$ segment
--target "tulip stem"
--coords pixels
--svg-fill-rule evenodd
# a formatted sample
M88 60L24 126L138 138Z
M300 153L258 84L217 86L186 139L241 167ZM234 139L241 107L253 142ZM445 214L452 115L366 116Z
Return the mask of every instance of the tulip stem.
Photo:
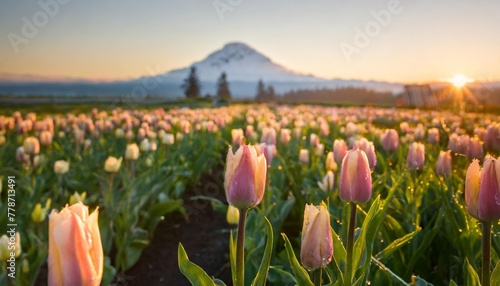
M314 278L314 286L320 286L322 285L321 281L322 275L322 268L317 268L319 269L315 270L313 274Z
M484 286L490 286L490 255L491 249L490 251L491 245L491 223L489 222L483 221L482 224L482 247L483 251L482 262L482 272L481 285Z
M352 202L350 204L350 216L348 232L347 249L347 253L346 272L344 278L344 285L346 286L350 286L352 283L352 277L353 267L352 256L354 240L354 231L356 224L356 203Z
M248 209L239 209L240 214L239 219L237 239L236 262L236 281L235 286L244 286L244 248L245 230L246 220Z

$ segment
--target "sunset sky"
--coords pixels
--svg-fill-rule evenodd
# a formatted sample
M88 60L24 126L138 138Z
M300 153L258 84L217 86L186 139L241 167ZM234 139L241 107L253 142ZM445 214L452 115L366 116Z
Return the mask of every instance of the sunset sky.
M460 74L484 81L500 81L500 1L444 0L438 1L400 0L355 1L215 0L136 1L124 0L59 0L62 4L53 0L29 1L5 0L0 2L0 74L31 75L55 78L65 77L98 80L130 79L146 74L148 66L163 72L186 66L203 58L226 43L235 41L244 42L278 63L293 70L326 78L341 78L370 79L397 82L417 82L434 81ZM368 27L369 41L362 46L355 44L355 36ZM36 27L37 31L23 34L26 19ZM48 17L39 3L47 3L52 15ZM381 24L377 23L374 14L388 15ZM356 51L346 58L346 47L354 47ZM216 3L221 10L225 4L226 12L215 9Z

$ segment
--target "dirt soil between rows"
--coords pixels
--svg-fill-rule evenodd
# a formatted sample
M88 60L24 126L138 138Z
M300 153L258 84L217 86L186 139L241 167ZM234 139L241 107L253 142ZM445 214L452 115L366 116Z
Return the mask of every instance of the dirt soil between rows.
M192 199L194 197L201 196L212 197L222 201L226 201L223 183L223 170L220 166L211 172L203 175L200 183L196 187L188 188L183 195L184 203L187 213L187 219L178 212L168 215L158 225L151 244L146 248L136 265L123 274L115 278L114 285L167 285L172 286L191 285L179 270L177 259L178 243L182 243L191 261L203 268L209 275L220 279L228 285L232 285L231 280L231 273L229 265L229 233L230 227L227 223L224 214L213 210L208 200Z

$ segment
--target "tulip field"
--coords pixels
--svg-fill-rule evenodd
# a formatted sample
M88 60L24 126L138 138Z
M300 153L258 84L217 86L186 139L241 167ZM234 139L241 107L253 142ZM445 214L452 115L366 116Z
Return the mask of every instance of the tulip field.
M337 107L314 105L270 105L242 104L215 108L199 107L75 108L69 112L2 108L0 115L0 285L143 285L140 278L128 279L127 272L141 262L140 257L151 244L159 224L172 224L172 216L180 213L188 225L191 212L185 190L204 187L203 176L214 176L222 182L210 187L223 196L197 195L195 199L205 201L199 208L210 208L227 222L220 230L229 246L218 254L230 271L230 277L217 277L220 272L206 271L192 260L199 250L188 247L189 240L179 238L168 259L175 262L184 279L176 282L165 277L153 285L430 285L500 285L500 116L496 114L367 107ZM216 244L215 238L204 243L209 247Z

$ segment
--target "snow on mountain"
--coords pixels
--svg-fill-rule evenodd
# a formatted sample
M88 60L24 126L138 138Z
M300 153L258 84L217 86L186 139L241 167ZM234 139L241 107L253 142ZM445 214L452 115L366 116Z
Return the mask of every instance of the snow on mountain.
M235 42L226 44L222 49L214 52L204 59L193 64L197 69L200 80L211 82L215 82L222 72L226 72L230 81L256 82L260 79L271 82L307 81L307 82L323 80L310 75L305 75L291 71L282 66L275 63L270 59L247 45L242 43ZM189 72L190 67L169 71L164 75L172 79L179 80L184 79Z

